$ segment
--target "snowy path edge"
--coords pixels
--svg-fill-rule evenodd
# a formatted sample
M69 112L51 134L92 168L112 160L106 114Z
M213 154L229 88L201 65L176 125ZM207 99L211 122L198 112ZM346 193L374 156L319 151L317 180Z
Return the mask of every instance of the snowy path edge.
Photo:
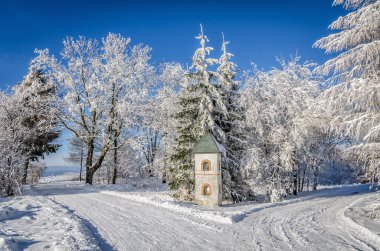
M134 194L129 194L120 192L105 190L107 191L100 191L100 193L106 194L126 199L133 201L142 203L152 205L156 207L163 208L176 212L196 217L202 219L216 222L226 224L232 224L236 222L245 217L245 213L241 212L228 214L224 213L208 211L203 211L199 209L191 208L183 206L167 201L160 201L155 199L140 195Z
M352 202L341 210L339 210L337 214L338 218L342 219L348 226L354 229L363 235L367 237L366 238L375 243L380 247L380 236L370 230L366 227L357 223L351 218L347 216L346 215L346 211L353 207L357 204L364 200L369 198L370 197L375 195L373 194L369 194ZM380 192L377 192L376 195L380 194Z

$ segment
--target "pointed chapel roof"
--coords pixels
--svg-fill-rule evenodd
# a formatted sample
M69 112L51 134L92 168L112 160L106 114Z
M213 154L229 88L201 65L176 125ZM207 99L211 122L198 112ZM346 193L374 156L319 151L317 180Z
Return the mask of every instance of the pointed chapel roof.
M223 153L221 154L225 156L225 148L214 138L212 134L209 133L204 136L201 139L195 146L193 150L194 153Z

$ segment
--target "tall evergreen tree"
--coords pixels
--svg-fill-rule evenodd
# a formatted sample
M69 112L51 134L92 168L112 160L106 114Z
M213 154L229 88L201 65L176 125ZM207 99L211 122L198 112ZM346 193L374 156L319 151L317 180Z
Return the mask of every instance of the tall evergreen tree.
M238 91L239 83L236 79L237 71L237 65L230 60L234 55L226 51L229 41L224 41L224 34L222 34L222 54L219 60L220 65L217 70L219 81L218 87L223 99L224 105L226 108L226 112L216 114L216 122L222 129L225 135L224 141L222 142L226 150L226 155L223 159L222 171L223 173L223 189L225 196L226 196L234 201L241 201L247 199L252 196L252 194L245 183L243 179L240 166L240 162L245 148L244 133L241 122L243 119L243 109L238 104Z
M215 113L226 113L226 108L224 104L222 96L216 86L218 78L216 72L211 71L207 68L219 61L213 58L208 58L213 48L205 46L209 39L203 33L203 29L201 25L201 33L196 37L200 42L201 47L195 51L191 68L193 71L186 74L185 78L188 83L187 88L185 89L179 102L179 111L175 116L179 125L178 130L178 135L175 141L175 146L174 153L171 157L172 166L169 170L169 187L179 191L179 195L186 196L190 195L194 185L194 174L192 156L191 151L197 141L206 133L211 133L221 142L225 142L225 135L222 129L215 121Z
M27 137L24 138L22 142L23 148L23 155L25 156L24 171L22 181L25 184L27 180L29 165L30 161L35 161L42 157L46 154L55 152L59 147L59 145L52 143L60 135L60 131L57 127L58 121L58 109L56 103L55 87L53 82L47 79L40 70L30 70L29 73L21 83L14 87L14 97L17 104L17 108L23 116L21 123L25 130L29 132Z

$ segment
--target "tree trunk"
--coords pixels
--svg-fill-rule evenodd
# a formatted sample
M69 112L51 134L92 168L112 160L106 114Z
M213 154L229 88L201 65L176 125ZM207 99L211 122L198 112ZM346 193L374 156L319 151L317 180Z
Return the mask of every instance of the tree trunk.
M107 184L110 184L111 180L111 169L110 171L111 168L108 164L107 166Z
M92 184L92 180L93 176L95 173L101 166L107 153L109 149L109 147L105 146L107 147L104 147L101 153L94 164L92 165L91 170L91 183L89 184Z
M80 170L79 181L82 181L82 177L83 163L83 146L81 142L81 146L80 161Z
M304 185L306 173L307 165L304 165L303 174L302 175L301 186L300 191L303 191L304 189Z
M317 190L318 181L319 171L318 166L316 165L314 165L314 175L313 179L314 177L313 182L313 190Z
M114 142L114 170L112 180L112 184L116 184L117 172L117 150L119 150L115 147L117 147L117 139L115 139Z
M298 173L294 167L293 172L293 195L297 196L298 190Z
M87 150L86 167L86 183L87 183L92 185L93 179L93 175L94 173L92 165L94 148L94 139L90 139L88 142Z
M87 183L91 185L92 185L93 179L93 169L91 168L87 168L86 166L86 183Z
M24 186L27 182L27 177L29 166L29 158L27 158L24 163L24 171L22 180L22 184L24 184Z
M300 192L301 190L301 172L300 167L298 167L297 176L297 182L298 186L297 187L297 191Z

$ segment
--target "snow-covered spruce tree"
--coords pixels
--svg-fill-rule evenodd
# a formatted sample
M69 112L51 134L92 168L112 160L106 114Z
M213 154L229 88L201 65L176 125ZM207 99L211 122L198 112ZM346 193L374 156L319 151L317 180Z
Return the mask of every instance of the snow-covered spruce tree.
M241 91L240 103L245 108L245 121L247 129L248 145L244 162L246 176L249 177L249 182L253 189L259 192L266 192L270 201L276 201L280 200L290 192L292 188L294 179L294 174L297 170L298 163L296 157L297 150L302 146L307 128L304 124L305 121L300 116L302 112L308 109L319 93L318 84L314 81L308 64L302 65L298 64L299 59L298 57L287 63L280 61L282 68L264 72L255 70L254 76L248 75L244 78L245 86ZM264 187L264 191L259 190Z
M13 196L21 193L21 186L22 166L25 159L22 151L23 147L21 139L23 139L28 132L22 129L20 121L22 117L18 115L18 110L14 109L15 104L12 99L12 96L4 92L0 92L0 196Z
M201 33L196 37L200 42L201 47L194 52L192 67L193 71L186 74L186 79L188 86L184 91L178 104L179 111L175 116L178 126L177 132L178 134L175 140L175 146L173 155L171 157L171 161L169 173L169 184L170 188L178 191L177 195L190 199L194 186L194 170L193 158L191 152L195 144L201 137L207 133L212 133L219 142L225 142L225 134L221 127L215 123L214 112L225 113L226 109L221 94L216 86L217 80L217 74L209 70L208 67L218 62L218 60L208 57L213 48L205 46L209 39L204 35L201 25Z
M33 168L40 168L42 165L30 165L30 162L44 157L44 154L54 152L59 146L51 142L58 137L60 132L57 126L58 110L56 104L55 86L41 72L31 67L29 73L22 82L13 87L13 92L5 93L1 92L1 111L0 118L1 122L0 129L1 133L0 138L1 158L0 177L2 185L0 189L3 194L12 195L20 193L20 181L26 183L28 176L28 170L34 174L31 180L35 181L41 170L33 170Z
M140 106L148 96L148 90L150 85L154 84L155 74L154 69L149 63L150 57L149 53L151 49L146 46L138 45L131 47L129 38L125 38L118 34L110 34L102 40L101 44L96 40L81 37L77 40L68 37L64 42L64 48L61 53L62 57L60 62L46 50L37 51L38 55L33 62L39 69L43 69L46 74L57 83L60 93L62 110L61 122L67 130L71 131L76 137L83 139L86 144L86 183L92 184L94 174L101 166L108 152L128 144L131 136L130 132L136 125ZM95 145L99 147L99 152L95 155Z
M13 87L14 93L12 97L16 105L14 109L19 110L19 116L22 116L21 125L25 131L28 131L27 137L23 138L22 142L23 148L23 154L25 158L22 183L27 183L28 172L30 161L36 161L40 158L44 158L44 154L54 153L59 148L58 144L53 143L54 140L60 136L60 130L58 127L58 120L59 110L57 106L56 89L54 83L46 78L43 74L41 70L31 67L28 74L21 83Z
M242 175L241 160L246 147L245 136L245 132L243 126L244 115L243 108L238 104L239 96L238 90L239 86L239 82L235 79L237 74L237 65L231 61L233 54L227 52L227 46L229 42L224 40L224 34L222 34L222 54L219 60L220 65L217 69L218 77L218 89L222 96L222 99L226 108L226 112L222 110L221 112L216 111L214 115L216 123L225 132L225 139L220 143L223 143L226 150L226 157L222 158L223 163L222 167L223 189L224 194L227 198L236 202L249 199L253 199L253 193L251 192Z
M374 181L380 180L380 90L380 0L335 0L333 5L342 5L351 12L345 16L337 18L328 28L339 31L317 41L313 46L323 49L328 53L342 52L337 56L315 69L316 73L328 76L327 84L333 85L325 91L321 97L321 103L325 108L323 112L331 117L331 128L338 133L349 136L355 144L345 150L364 164L366 179Z

